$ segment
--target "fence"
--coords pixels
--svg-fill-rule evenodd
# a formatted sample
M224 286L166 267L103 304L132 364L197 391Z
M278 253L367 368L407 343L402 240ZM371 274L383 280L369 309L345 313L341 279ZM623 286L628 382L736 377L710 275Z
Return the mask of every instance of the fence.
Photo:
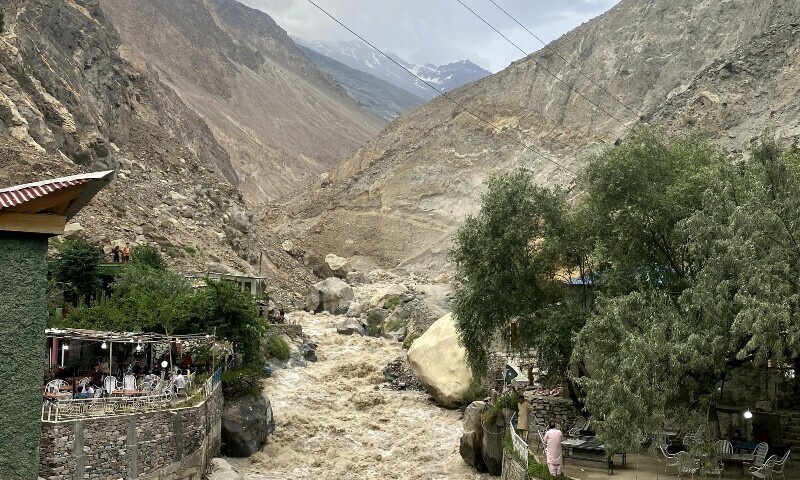
M62 399L44 400L42 408L42 421L54 422L58 421L113 416L147 412L177 408L201 402L210 396L220 383L221 379L222 367L220 367L197 389L180 397L170 388L164 393L152 395L108 397L99 397L75 399Z
M510 425L510 429L513 448L515 452L519 457L527 470L529 457L528 445L516 432L513 421L516 414L515 413L511 420Z

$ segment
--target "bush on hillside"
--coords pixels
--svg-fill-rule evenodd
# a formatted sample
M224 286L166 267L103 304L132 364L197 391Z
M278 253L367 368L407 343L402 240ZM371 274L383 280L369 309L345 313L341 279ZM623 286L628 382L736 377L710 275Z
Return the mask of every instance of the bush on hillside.
M221 377L223 393L224 397L228 400L248 395L256 395L260 393L261 389L261 379L263 375L260 370L253 368L242 368L244 369L231 370L223 372Z
M281 360L288 360L290 357L291 349L287 342L280 336L275 335L269 338L267 345L267 355Z

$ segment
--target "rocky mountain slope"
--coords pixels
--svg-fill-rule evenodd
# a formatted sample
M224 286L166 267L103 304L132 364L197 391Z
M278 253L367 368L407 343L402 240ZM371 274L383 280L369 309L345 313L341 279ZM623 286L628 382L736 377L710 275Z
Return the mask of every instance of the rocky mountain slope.
M158 74L142 63L124 61L119 52L119 38L95 0L32 0L25 2L3 2L5 28L0 37L0 185L7 186L94 170L117 169L116 178L69 224L70 235L84 237L105 248L122 241L157 245L172 265L182 271L231 270L268 276L271 290L282 284L286 290L299 289L310 281L306 269L286 254L270 231L258 231L240 193L232 183L237 178L226 153L200 117L159 80Z
M444 259L453 234L465 215L477 209L484 179L494 173L522 165L535 170L541 184L572 187L575 175L593 152L626 136L642 117L672 133L705 129L722 144L742 146L768 126L788 136L798 136L798 84L796 26L800 21L800 3L792 1L622 0L615 8L559 38L546 49L517 62L497 74L453 91L452 97L499 128L499 132L441 97L398 117L389 128L336 169L309 194L290 202L283 211L283 231L297 235L305 247L324 252L369 256L385 266L401 265L430 272L450 268ZM562 56L582 69L591 81L566 64ZM594 84L602 85L613 97Z
M293 36L297 43L353 68L382 79L415 95L429 100L439 95L429 87L368 46L358 41L323 42L319 41L306 41ZM418 76L442 91L449 91L471 82L489 76L490 72L467 60L463 60L440 66L430 64L418 65L405 60L395 55L391 55L395 60Z
M354 99L363 107L377 116L388 120L392 120L402 113L424 103L423 99L403 89L393 85L372 75L350 67L306 47L300 46L304 54L321 70L329 75Z
M176 92L184 103L207 123L214 136L228 154L246 201L255 204L277 199L297 189L353 152L382 128L385 122L364 110L340 87L311 63L286 34L268 15L232 0L100 0L102 8L118 31L123 42L122 57L131 62L151 65L165 85Z

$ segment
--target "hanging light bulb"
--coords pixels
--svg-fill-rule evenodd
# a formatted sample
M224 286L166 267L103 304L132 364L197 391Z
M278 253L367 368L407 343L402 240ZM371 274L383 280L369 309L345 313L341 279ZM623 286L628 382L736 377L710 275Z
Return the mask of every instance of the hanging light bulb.
M104 340L101 345L101 349L106 350L108 347L107 343Z
M169 363L165 360L161 362L161 367L163 368L167 368L168 364Z
M744 412L744 414L743 415L745 419L752 419L753 415L749 408Z
M136 349L137 352L141 352L142 350L142 346L139 342L139 344L137 344Z
M68 344L64 344L63 346L63 350L67 351L69 350L69 346Z

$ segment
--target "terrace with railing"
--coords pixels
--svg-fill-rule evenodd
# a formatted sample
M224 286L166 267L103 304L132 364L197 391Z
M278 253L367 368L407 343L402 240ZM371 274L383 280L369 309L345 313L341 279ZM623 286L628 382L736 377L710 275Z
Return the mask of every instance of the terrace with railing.
M54 422L87 418L116 416L172 409L196 405L206 400L220 384L221 379L222 366L207 378L196 381L190 376L185 387L177 390L174 382L162 380L150 390L136 390L133 395L125 390L112 391L110 395L87 398L45 398L42 408L42 421Z

